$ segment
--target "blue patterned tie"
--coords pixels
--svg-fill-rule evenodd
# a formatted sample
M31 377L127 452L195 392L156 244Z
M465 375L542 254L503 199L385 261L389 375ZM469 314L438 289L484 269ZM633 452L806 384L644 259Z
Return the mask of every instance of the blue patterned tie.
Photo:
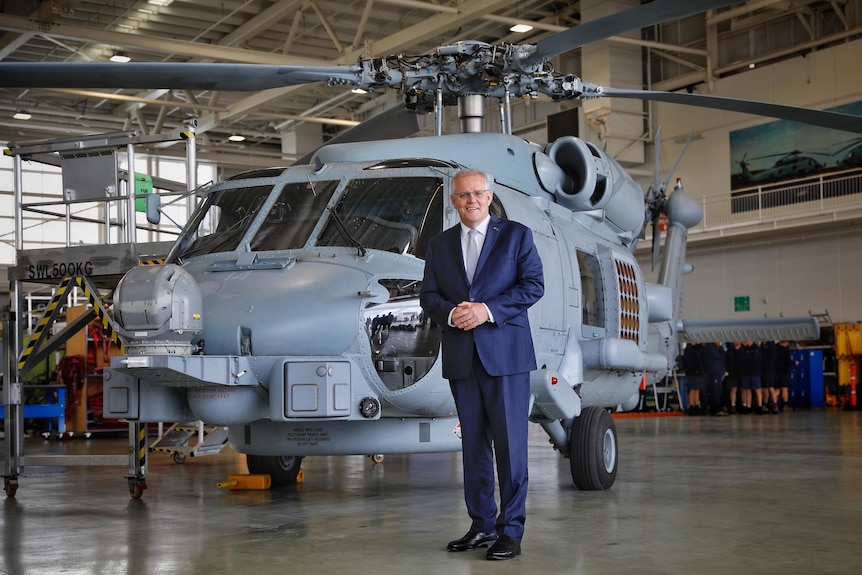
M473 278L479 257L478 250L475 239L478 232L474 229L470 229L467 234L467 244L465 256L465 264L468 281L472 284Z

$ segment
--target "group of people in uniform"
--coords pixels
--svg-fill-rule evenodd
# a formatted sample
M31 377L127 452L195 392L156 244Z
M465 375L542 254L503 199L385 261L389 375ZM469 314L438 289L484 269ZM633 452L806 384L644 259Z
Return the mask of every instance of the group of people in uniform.
M775 342L771 341L758 342L748 341L727 343L691 343L686 345L682 355L682 366L685 374L688 391L688 415L712 415L781 413L788 403L792 368L794 364L788 341Z

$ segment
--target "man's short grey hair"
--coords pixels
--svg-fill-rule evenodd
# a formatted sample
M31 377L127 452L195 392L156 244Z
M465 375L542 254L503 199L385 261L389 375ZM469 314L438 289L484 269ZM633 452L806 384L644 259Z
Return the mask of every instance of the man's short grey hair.
M453 187L455 181L465 177L478 176L482 177L486 183L486 188L493 193L493 177L488 173L478 169L468 168L460 171L453 176Z

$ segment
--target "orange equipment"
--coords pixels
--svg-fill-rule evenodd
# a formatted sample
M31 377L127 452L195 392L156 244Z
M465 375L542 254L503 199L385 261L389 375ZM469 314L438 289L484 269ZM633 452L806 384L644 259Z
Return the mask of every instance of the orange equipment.
M235 475L230 475L227 481L217 483L218 488L226 488L230 490L265 490L270 488L271 484L271 478L269 474L239 474Z

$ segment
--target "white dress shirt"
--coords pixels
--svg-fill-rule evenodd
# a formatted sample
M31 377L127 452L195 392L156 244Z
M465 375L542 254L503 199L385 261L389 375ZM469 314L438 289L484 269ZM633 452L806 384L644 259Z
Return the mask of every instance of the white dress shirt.
M490 221L490 214L474 228L477 232L475 239L477 246L477 252L481 255ZM471 228L461 223L461 242L463 263L466 269L466 260L465 256L467 243L469 240L468 232ZM494 323L493 315L487 305L481 302L487 311L489 317L488 321ZM453 309L449 314L448 322L451 327L455 327L452 321Z

